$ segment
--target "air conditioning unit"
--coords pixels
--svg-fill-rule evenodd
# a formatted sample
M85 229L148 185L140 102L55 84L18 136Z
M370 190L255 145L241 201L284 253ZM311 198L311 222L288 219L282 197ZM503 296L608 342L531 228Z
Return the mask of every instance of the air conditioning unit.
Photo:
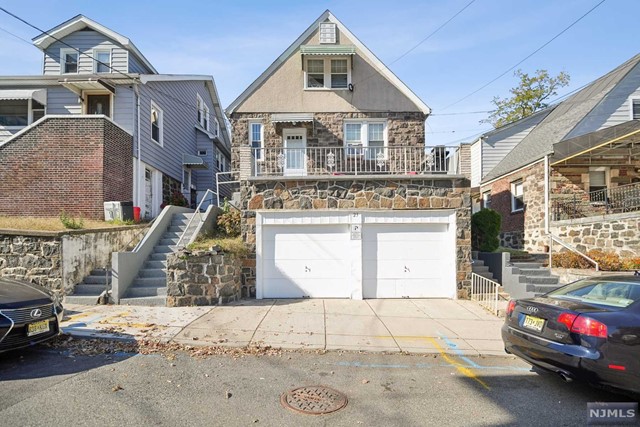
M121 202L117 201L111 201L107 202L104 202L104 213L105 221L122 220L123 216Z

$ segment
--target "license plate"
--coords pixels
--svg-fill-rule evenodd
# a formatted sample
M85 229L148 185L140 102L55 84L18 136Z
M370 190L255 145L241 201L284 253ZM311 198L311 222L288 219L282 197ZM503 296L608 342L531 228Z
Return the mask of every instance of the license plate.
M47 320L37 322L33 323L27 325L27 336L31 336L49 332L50 328L49 327L49 321Z
M534 330L538 332L542 331L544 323L544 319L526 315L523 323L523 327L528 328Z

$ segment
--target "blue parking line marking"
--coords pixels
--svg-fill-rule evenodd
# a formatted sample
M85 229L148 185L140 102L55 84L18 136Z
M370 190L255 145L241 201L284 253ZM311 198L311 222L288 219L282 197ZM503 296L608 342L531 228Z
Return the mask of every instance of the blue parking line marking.
M460 350L456 344L451 341L444 335L439 332L440 338L441 338L451 350L453 350L459 358L468 363L470 367L477 368L481 366L467 357L463 355L462 351Z

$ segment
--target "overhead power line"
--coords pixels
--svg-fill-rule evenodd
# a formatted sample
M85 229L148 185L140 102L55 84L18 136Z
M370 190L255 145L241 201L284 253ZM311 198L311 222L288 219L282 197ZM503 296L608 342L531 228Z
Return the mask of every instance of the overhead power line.
M583 19L606 1L607 0L602 0L581 16L553 37L517 63L487 83L467 95L448 105L442 109L443 111L465 100L479 92L501 78L541 50L559 37Z

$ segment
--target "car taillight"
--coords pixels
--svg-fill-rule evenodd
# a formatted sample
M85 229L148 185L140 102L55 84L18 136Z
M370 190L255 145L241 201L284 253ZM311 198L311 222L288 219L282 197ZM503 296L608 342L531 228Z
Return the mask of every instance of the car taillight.
M572 330L571 329L575 320L578 316L577 314L568 312L564 312L559 315L557 319L558 323L564 324L567 328L568 330Z
M572 332L577 333L583 335L597 337L602 338L606 338L608 334L606 325L596 320L582 315L578 315L575 319L570 329Z
M510 316L514 310L515 309L516 301L514 300L510 300L507 307L506 316Z

